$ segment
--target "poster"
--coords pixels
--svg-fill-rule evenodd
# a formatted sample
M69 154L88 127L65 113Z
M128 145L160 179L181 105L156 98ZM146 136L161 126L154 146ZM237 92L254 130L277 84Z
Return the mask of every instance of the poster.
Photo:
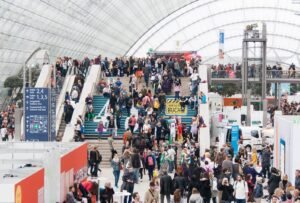
M185 107L183 111L182 111L181 107L180 102L179 100L171 99L167 99L166 102L166 115L186 115L187 113L187 105L185 105Z
M239 126L237 125L233 125L231 131L231 146L232 146L234 150L234 154L235 156L238 152L238 148L239 134Z

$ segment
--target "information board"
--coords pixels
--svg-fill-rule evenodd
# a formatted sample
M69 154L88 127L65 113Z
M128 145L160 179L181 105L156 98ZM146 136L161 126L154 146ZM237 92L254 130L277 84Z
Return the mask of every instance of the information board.
M49 136L49 93L48 88L26 88L25 91L25 140L29 140L48 141L49 139L48 134Z
M171 99L167 99L166 102L166 109L165 111L166 115L186 115L187 113L187 107L186 104L183 110L181 107L180 102L179 100Z

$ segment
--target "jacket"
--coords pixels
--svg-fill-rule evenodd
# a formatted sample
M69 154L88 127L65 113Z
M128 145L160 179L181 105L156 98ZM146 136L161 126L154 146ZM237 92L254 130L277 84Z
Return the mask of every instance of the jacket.
M220 184L219 186L218 184L218 188L221 192L222 190L222 196L221 200L228 201L233 201L234 198L233 195L234 190L232 185L228 185L228 186Z
M206 179L201 179L200 182L200 191L199 191L201 195L204 199L210 199L212 195L211 193L210 180Z
M170 195L172 192L172 190L173 186L171 177L168 175L163 175L160 179L160 194L166 195Z
M150 191L150 189L145 193L144 202L145 203L152 203L154 199L156 203L160 202L159 201L159 196L158 192L154 190L155 191Z
M100 163L100 158L101 160L100 155L100 154L98 150L94 151L93 149L91 152L90 150L90 162L93 163Z
M140 168L141 167L140 162L140 158L139 154L135 153L131 156L131 161L133 169L134 168Z
M269 194L273 194L275 190L275 189L279 187L279 183L281 180L281 178L279 174L273 173L272 172L270 179L268 181L269 190L268 188Z
M183 193L187 186L187 182L185 178L186 177L180 176L176 176L173 180L174 192L176 189L180 189L182 194L183 194Z
M264 149L262 153L262 167L268 167L272 164L270 164L271 157L271 153L266 149Z

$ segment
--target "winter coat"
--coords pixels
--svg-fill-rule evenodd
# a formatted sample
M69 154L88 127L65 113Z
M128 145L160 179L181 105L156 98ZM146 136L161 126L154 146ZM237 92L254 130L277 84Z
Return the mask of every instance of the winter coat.
M270 179L269 178L268 183L269 189L268 187L269 194L274 194L275 189L279 187L279 182L280 184L281 179L280 175L276 173L272 173Z
M160 194L166 195L170 195L172 192L173 185L172 180L172 178L168 175L163 175L160 179Z
M211 193L210 180L206 179L201 179L200 182L200 191L199 191L201 195L203 198L204 199L210 199L212 195Z
M219 186L218 184L218 190L222 191L222 196L221 200L226 201L233 201L234 198L233 195L234 190L232 185L228 185L228 186L220 184Z
M184 190L185 190L187 185L187 181L186 181L185 177L181 176L176 176L173 180L173 188L175 192L176 189L180 189L181 190L181 194L183 194Z
M135 153L131 156L131 161L133 169L134 168L140 168L141 167L140 162L140 158L139 154Z

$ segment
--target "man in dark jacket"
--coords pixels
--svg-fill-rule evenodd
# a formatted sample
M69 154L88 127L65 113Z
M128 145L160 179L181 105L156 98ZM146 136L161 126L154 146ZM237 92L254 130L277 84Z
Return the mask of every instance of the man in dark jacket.
M139 153L138 149L135 148L132 155L131 156L131 161L133 170L135 177L136 182L134 183L138 183L139 177L139 170L141 166L140 157L138 151Z
M93 150L90 151L90 155L89 158L90 156L89 162L90 160L90 172L92 177L96 177L98 176L97 174L98 170L98 166L101 161L101 156L95 145L93 149Z
M170 197L172 190L172 180L171 178L166 171L163 171L163 173L161 177L160 178L160 189L161 201L159 202L164 203L165 196L166 196L167 202L168 203L170 203Z
M270 178L270 174L271 158L271 153L269 147L266 147L262 152L262 174L265 179L267 175L268 178Z

